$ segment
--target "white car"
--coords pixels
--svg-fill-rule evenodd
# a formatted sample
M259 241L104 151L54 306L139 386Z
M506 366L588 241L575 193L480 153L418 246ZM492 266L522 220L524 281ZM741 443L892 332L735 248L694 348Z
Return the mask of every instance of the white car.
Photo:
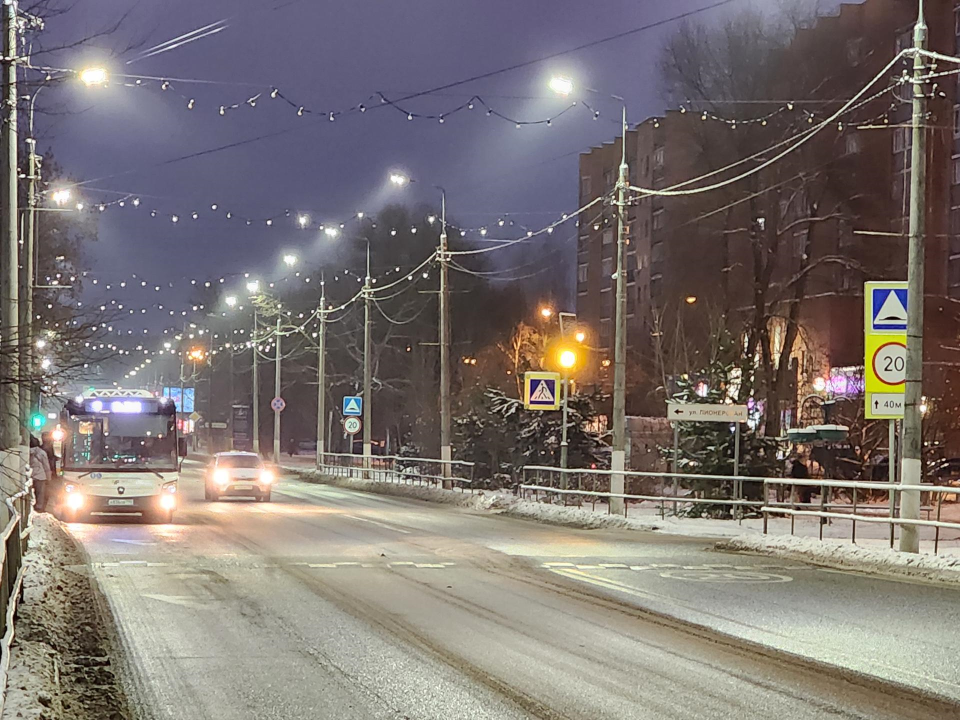
M215 501L224 496L237 497L252 497L261 502L269 502L271 495L271 489L275 478L273 472L265 466L258 454L245 452L224 452L216 454L210 465L205 482L205 499Z

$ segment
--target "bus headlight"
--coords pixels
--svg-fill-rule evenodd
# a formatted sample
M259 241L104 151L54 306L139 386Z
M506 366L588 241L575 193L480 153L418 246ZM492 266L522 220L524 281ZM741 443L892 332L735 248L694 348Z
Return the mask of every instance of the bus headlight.
M264 485L270 484L274 481L274 477L273 473L269 470L263 469L260 474L260 483Z
M81 509L84 503L84 498L82 494L78 492L68 492L66 499L66 504L69 510L77 510Z
M221 468L216 470L213 476L214 482L220 485L226 485L230 483L230 478L229 474L227 470Z
M174 495L168 493L164 493L160 498L160 507L165 510L171 510L175 509L176 505L176 499Z
M174 481L166 483L162 486L163 493L176 494L178 490L177 483Z

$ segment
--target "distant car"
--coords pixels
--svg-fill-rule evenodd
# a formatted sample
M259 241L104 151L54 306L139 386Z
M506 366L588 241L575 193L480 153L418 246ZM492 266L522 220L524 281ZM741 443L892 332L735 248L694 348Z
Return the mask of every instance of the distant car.
M946 483L953 483L960 480L960 458L950 458L931 462L928 466L927 473L928 481L936 481Z
M245 452L224 452L216 454L210 464L205 483L205 499L212 501L216 501L225 496L234 497L251 497L261 502L270 502L271 491L275 478L273 472L265 466L258 454Z

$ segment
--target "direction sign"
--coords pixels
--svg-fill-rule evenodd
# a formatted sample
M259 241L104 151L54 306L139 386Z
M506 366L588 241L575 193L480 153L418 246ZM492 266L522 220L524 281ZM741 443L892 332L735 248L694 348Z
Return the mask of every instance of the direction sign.
M868 395L868 405L872 419L896 419L904 417L905 398L904 394L892 393L872 393Z
M877 333L894 334L900 334L906 332L907 322L908 290L906 282L872 282L865 285L865 308L866 330L867 334Z
M547 372L526 372L524 378L524 405L527 410L558 410L560 406L560 397L561 377L559 373Z
M342 414L345 416L361 416L363 399L359 396L344 396Z
M746 405L667 403L667 419L674 421L710 422L724 423L747 422L748 418L748 409Z
M362 425L360 418L353 416L347 416L343 421L344 430L347 434L354 435L360 432Z
M283 411L286 407L286 403L284 399L280 397L275 397L271 402L271 407L275 412L279 413Z

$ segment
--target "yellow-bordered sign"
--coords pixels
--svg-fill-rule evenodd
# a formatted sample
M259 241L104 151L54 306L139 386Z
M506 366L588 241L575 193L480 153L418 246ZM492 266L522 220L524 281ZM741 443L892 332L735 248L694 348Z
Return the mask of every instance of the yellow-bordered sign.
M895 419L903 416L903 401L897 402L897 395L902 396L905 391L907 282L877 282L865 284L864 292L865 306L865 365L864 369L866 418L871 419Z
M543 410L547 411L560 409L561 397L561 377L559 373L549 372L526 372L524 378L524 405L527 410Z

